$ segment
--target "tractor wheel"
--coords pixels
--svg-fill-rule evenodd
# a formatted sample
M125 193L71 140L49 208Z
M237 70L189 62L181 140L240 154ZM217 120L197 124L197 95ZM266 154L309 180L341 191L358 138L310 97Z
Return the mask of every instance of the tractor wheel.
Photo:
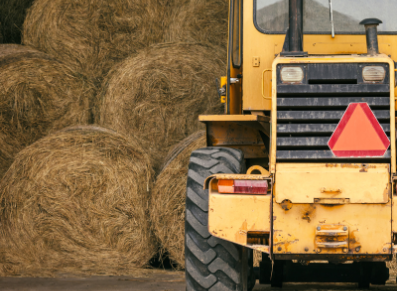
M252 290L255 283L255 277L253 269L253 250L213 237L208 231L208 190L203 190L203 184L205 179L212 174L221 173L241 173L246 170L242 152L237 149L208 147L194 151L191 156L188 173L186 205L185 240L186 282L188 291L235 291Z

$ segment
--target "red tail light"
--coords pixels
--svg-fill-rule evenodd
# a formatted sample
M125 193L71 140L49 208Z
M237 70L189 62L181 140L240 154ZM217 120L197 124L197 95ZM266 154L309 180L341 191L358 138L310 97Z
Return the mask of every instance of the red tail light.
M267 194L268 190L268 182L265 180L218 180L218 192L227 194Z

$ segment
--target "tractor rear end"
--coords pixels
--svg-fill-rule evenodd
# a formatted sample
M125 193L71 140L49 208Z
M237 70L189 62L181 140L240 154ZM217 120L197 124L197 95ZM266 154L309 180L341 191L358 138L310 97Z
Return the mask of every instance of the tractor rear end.
M332 1L330 1L331 33L304 34L304 24L312 7L304 7L303 0L290 0L287 5L288 17L287 31L284 35L263 31L269 21L258 22L260 11L263 19L283 23L282 16L274 16L275 6L267 0L247 1L230 0L229 47L227 76L222 78L220 96L225 105L225 115L201 116L199 120L206 124L208 147L193 152L190 163L187 188L186 229L186 269L188 290L252 290L255 280L252 258L253 249L263 254L257 278L264 284L281 287L283 282L356 282L365 289L372 284L384 284L390 275L385 262L391 261L396 249L397 227L393 222L397 212L394 205L396 194L395 65L394 60L397 56L391 49L397 40L394 31L378 36L379 19L366 19L359 24L364 27L360 32L335 35ZM285 9L285 1L280 1L279 11Z

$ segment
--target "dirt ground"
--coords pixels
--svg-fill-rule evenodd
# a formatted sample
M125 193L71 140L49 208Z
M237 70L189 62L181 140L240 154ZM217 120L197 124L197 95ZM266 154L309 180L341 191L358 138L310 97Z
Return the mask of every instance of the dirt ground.
M0 291L64 291L68 290L75 291L141 291L185 291L185 285L184 272L179 272L150 270L130 277L101 277L79 278L0 278ZM268 285L261 285L257 284L254 291L287 290L289 291L296 290L326 291L327 290L359 290L355 284L286 284L282 289L272 288ZM379 287L371 286L371 290L397 290L397 284L388 284L385 286Z
M176 272L154 271L147 274L141 274L135 277L101 277L79 278L0 278L0 291L64 291L68 290L75 291L88 291L92 290L99 291L156 291L185 291L185 285L184 272Z

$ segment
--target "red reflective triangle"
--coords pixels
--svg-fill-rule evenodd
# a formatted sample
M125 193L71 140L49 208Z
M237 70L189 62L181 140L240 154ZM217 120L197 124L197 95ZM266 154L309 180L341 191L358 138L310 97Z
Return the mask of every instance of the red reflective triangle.
M344 114L329 141L328 145L336 157L379 157L385 154L390 145L390 141L367 103L351 103Z

